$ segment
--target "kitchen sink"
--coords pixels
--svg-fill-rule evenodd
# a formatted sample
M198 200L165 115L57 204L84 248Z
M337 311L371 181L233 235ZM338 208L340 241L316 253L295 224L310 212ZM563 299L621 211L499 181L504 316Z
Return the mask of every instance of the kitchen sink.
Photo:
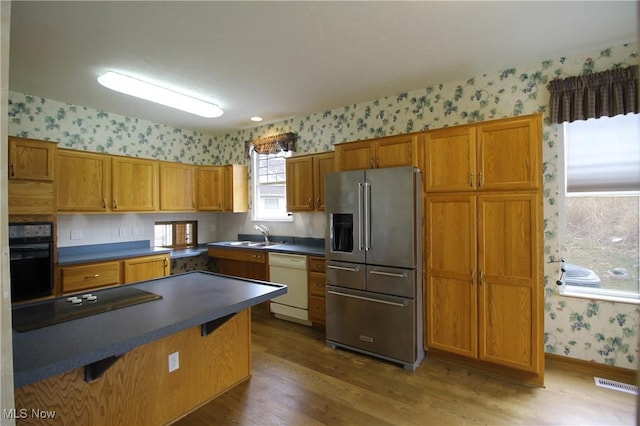
M240 247L256 247L254 248L266 247L274 245L284 244L281 242L270 242L242 241L234 241L232 242L228 242L224 244L226 245Z

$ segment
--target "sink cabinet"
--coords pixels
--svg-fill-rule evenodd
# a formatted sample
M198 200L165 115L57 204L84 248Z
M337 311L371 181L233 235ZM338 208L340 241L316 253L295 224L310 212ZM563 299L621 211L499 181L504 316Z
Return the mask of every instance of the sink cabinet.
M222 274L251 279L264 280L268 280L268 275L267 252L257 249L245 249L218 247L208 247L208 255L218 259L218 272Z

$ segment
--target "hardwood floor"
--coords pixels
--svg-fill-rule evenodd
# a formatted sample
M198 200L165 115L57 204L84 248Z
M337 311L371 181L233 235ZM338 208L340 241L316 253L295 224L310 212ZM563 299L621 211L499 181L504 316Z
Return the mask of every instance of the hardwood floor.
M352 352L326 347L322 331L272 318L263 306L253 311L252 334L252 378L212 401L175 423L180 426L201 425L399 425L503 424L635 425L636 396L595 386L593 377L564 367L548 366L545 376L545 388L533 388L499 378L474 370L459 367L441 360L426 359L415 372L404 371L400 366Z

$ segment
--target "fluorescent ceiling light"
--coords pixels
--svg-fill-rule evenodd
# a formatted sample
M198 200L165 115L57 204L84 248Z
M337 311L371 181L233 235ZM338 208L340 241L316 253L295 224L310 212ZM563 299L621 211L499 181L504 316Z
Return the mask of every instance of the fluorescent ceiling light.
M154 84L123 75L112 71L110 71L98 77L98 82L105 87L122 93L140 98L207 118L213 118L221 116L224 111L216 105L196 98L161 87Z
M259 122L263 120L262 117L256 116L252 117L251 116L250 120L255 122Z

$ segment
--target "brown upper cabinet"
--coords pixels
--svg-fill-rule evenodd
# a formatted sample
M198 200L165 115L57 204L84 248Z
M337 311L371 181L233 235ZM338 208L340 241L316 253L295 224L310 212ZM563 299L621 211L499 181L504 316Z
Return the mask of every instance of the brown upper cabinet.
M55 162L56 142L51 142L15 137L9 137L9 179L21 179L45 181L53 181L55 172L54 166Z
M196 167L192 165L168 162L160 162L159 166L160 184L159 182L160 194L160 210L167 211L196 211Z
M129 157L112 157L112 209L114 212L127 211L156 211L158 208L158 161Z
M106 155L72 150L59 149L57 153L56 166L57 206L58 211L89 212L105 212L110 209L111 195L111 157Z
M335 168L335 156L333 152L328 152L324 153L291 157L286 159L286 181L287 203L287 210L292 212L309 211L324 211L325 203L325 189L324 178L326 173L333 172Z
M9 137L8 155L9 161L8 168L9 172L8 189L8 209L10 215L55 215L55 191L54 184L56 143L15 137Z
M541 154L539 141L541 137L541 115L532 115L493 121L475 125L459 126L429 131L425 135L425 192L435 192L490 190L516 190L541 188Z
M224 166L202 166L198 168L198 210L205 211L248 212L248 167L241 165L226 165Z
M417 167L419 159L418 151L420 146L421 133L414 133L348 143L335 144L335 150L336 170L343 171L403 166L412 165Z

